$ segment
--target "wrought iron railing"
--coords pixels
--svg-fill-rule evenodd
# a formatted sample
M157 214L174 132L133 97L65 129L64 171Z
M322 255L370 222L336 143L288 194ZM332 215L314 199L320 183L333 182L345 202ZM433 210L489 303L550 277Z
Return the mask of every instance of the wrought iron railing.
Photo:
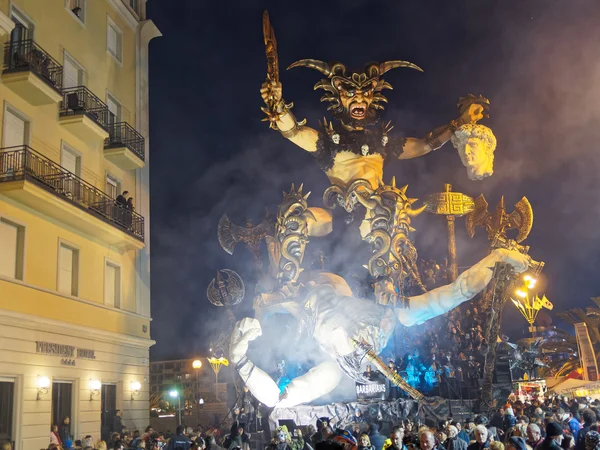
M63 99L60 104L60 108L59 112L60 116L67 116L84 114L95 122L107 131L109 131L110 123L114 121L112 113L110 113L107 105L94 94L86 86L77 86L79 87L64 88L62 91L63 95Z
M144 217L120 204L107 194L68 171L58 164L27 146L18 146L0 149L0 182L5 182L26 179L32 181L61 198L77 206L91 214L125 231L139 240L144 241Z
M5 43L4 66L4 72L16 72L29 71L33 72L60 94L62 90L63 67L43 49L31 39L10 42Z
M104 148L108 148L127 147L143 161L145 160L145 142L144 137L126 122L120 122L111 125L109 131L110 135L106 140L105 138Z

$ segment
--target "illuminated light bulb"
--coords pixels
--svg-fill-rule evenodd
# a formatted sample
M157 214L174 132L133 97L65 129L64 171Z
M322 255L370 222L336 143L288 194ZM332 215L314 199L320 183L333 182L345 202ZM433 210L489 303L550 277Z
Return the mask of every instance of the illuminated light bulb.
M524 298L528 295L525 292L519 289L516 291L516 295L522 298Z
M42 389L48 388L50 385L50 379L47 377L38 377L37 384L38 387Z
M194 369L198 369L202 367L202 362L199 360L194 360L192 364L192 366Z
M139 391L141 388L141 383L137 381L132 381L130 384L131 390L134 391Z
M90 380L89 383L89 389L92 390L96 391L101 389L101 382L98 380Z

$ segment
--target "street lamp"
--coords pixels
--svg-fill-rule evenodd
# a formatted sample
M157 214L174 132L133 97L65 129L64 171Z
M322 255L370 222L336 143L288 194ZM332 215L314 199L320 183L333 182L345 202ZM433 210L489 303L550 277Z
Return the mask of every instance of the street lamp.
M229 362L226 358L222 357L218 358L214 357L209 357L207 359L211 365L216 377L215 392L216 399L218 402L218 374L222 366L228 366Z
M532 333L532 337L535 338L535 329L533 325L539 312L542 308L553 309L553 304L543 295L541 299L536 295L530 297L529 292L530 290L535 288L537 280L530 275L525 275L523 278L523 285L515 290L515 298L511 298L513 303L528 322Z
M197 403L197 419L198 425L200 422L200 406L199 408L201 398L200 397L200 369L202 366L201 360L197 359L192 362L192 368L196 370L196 386L194 399Z
M177 426L181 425L181 412L180 399L179 392L176 390L171 390L168 395L172 398L177 398Z

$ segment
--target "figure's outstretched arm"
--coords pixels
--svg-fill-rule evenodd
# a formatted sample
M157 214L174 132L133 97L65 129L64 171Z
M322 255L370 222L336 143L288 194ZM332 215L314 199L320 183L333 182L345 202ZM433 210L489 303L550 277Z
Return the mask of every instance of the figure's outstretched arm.
M260 92L263 100L267 105L275 104L277 120L275 122L277 128L283 136L308 152L315 152L317 149L318 133L316 130L306 126L302 123L298 123L289 106L285 102L282 97L282 86L280 82L274 82L268 81L262 84Z
M421 139L415 138L407 138L404 142L403 148L398 157L400 159L411 159L421 156L437 149L444 145L451 138L454 131L462 125L468 123L475 123L484 117L485 108L481 104L473 103L463 112L459 118L450 122L449 124L439 127L428 133L426 137Z
M396 309L396 316L403 325L410 326L422 323L432 318L448 312L464 302L471 299L485 288L492 278L494 265L498 262L502 262L510 264L516 272L521 273L528 269L531 258L516 251L503 249L495 249L489 255L457 277L453 283L440 287L421 295L410 298L410 309Z

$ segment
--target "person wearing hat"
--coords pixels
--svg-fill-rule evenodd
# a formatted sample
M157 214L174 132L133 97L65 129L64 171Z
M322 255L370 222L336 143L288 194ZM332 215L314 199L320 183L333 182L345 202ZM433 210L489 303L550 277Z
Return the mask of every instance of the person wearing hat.
M538 447L539 450L561 450L561 444L563 437L563 430L561 424L554 422L549 422L546 427L546 436L544 440Z
M585 450L595 450L600 449L600 435L598 432L594 431L589 431L586 435L584 439L585 445Z

